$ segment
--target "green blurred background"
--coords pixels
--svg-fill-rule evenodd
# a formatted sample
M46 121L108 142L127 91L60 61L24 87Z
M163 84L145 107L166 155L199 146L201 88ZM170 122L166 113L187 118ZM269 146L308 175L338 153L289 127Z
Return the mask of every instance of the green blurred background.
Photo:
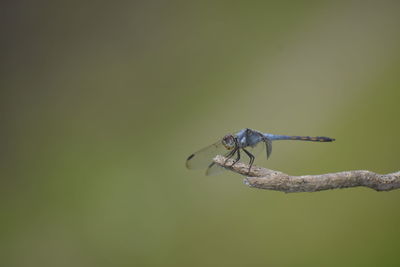
M188 155L227 133L248 127L275 134L322 135L337 138L335 143L277 142L270 160L260 157L258 164L296 175L362 169L385 173L399 171L400 29L400 3L396 1L110 1L6 1L1 4L1 108L0 266L344 266L394 266L399 264L400 232L399 191L378 193L365 187L312 193L284 194L279 192L251 189L242 184L242 177L228 172L218 176L206 177L202 171L188 171L184 164Z

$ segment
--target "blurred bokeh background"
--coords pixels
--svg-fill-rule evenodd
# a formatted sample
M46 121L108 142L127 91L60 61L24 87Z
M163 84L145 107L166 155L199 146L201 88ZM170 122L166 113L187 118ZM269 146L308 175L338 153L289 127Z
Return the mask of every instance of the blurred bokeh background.
M272 157L267 162L262 154L257 164L296 175L359 169L387 173L399 170L400 30L400 3L395 1L101 1L6 1L1 4L1 93L0 254L0 266L300 266L394 266L399 264L400 232L400 191L378 193L365 187L313 193L290 194L252 189L242 184L242 177L226 172L218 176L206 177L202 171L188 171L184 164L188 155L228 133L247 127L276 134L323 135L337 138L335 143L275 142Z

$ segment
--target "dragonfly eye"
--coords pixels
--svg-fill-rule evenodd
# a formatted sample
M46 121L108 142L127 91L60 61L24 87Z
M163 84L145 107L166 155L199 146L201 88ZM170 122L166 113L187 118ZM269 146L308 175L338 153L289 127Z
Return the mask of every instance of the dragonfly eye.
M223 140L222 138L222 143L226 149L230 150L234 148L235 146L235 141L234 136L233 136L229 134L229 135L224 136Z

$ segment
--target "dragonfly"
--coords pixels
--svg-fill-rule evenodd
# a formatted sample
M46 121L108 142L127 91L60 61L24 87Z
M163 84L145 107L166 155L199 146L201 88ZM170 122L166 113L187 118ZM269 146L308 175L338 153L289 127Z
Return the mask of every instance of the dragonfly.
M261 132L253 129L245 128L234 134L226 134L223 138L212 144L190 155L186 161L186 167L189 169L206 169L206 175L213 175L225 170L212 161L216 155L220 155L225 156L226 160L225 163L230 159L236 155L236 157L231 166L237 163L241 158L241 151L245 153L249 158L249 166L248 173L249 173L256 157L249 151L252 151L261 144L265 147L267 160L269 158L272 152L272 141L281 140L295 140L319 142L331 142L336 140L330 137L320 136L313 137L307 136L299 136L279 135Z

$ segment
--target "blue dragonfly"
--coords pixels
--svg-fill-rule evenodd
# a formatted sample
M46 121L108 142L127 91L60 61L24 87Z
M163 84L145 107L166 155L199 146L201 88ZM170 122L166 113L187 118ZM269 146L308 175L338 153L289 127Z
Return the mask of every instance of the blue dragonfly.
M200 150L190 155L186 161L186 167L189 169L206 169L206 175L211 175L216 174L224 169L213 162L212 159L217 155L225 156L227 160L231 158L236 154L236 158L233 162L232 166L240 160L241 156L240 152L243 151L250 159L248 172L249 173L254 162L255 156L250 151L258 145L261 144L265 145L267 157L267 160L272 152L272 141L281 140L295 140L319 142L331 142L336 139L322 136L313 137L307 136L298 136L278 135L266 133L251 129L245 128L234 134L228 134L215 143Z

